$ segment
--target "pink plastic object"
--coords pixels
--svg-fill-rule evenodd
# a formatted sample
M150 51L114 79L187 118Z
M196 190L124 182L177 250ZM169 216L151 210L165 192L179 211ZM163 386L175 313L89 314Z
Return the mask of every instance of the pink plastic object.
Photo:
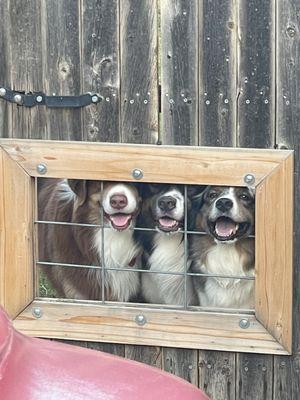
M7 400L151 400L204 400L209 398L195 387L176 377L151 367L100 352L40 339L26 337L15 330L0 306L0 400Z

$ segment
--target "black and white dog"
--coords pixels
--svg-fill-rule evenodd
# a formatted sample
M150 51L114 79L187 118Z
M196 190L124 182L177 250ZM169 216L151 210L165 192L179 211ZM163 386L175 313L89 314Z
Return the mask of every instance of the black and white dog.
M213 186L205 189L195 202L198 208L196 215L195 226L197 231L205 231L208 235L192 235L190 259L192 263L191 270L196 273L208 273L217 275L254 276L254 239L248 236L254 233L254 213L255 209L254 192L246 188ZM213 277L200 277L194 276L193 282L201 306L250 309L254 307L254 280Z
M172 275L172 273L184 273L185 269L185 259L184 236L182 230L184 226L185 203L184 200L184 188L179 185L154 184L145 186L142 197L143 201L140 226L151 228L155 228L157 232L145 232L143 236L144 250L146 267L149 271L156 272L160 271L167 274L152 273L148 272L142 273L142 295L147 302L159 304L178 305L184 305L185 301L185 280L183 275ZM194 304L196 299L193 288L191 277L187 276L186 286L187 304ZM187 271L189 268L189 264L187 264Z
M72 226L49 224L41 225L39 231L39 244L40 260L48 262L90 265L102 265L103 260L107 269L103 275L100 269L51 266L43 269L60 297L75 299L82 299L101 300L103 286L105 290L105 299L111 301L128 301L136 296L140 290L140 279L139 272L122 271L123 268L141 268L140 262L142 250L136 239L133 231L140 208L141 199L135 186L131 184L109 182L105 182L101 192L101 182L97 181L77 180L63 180L47 179L46 183L42 185L39 195L39 215L41 219L48 221L56 221L72 223L101 225L101 208L103 209L105 229L96 227Z

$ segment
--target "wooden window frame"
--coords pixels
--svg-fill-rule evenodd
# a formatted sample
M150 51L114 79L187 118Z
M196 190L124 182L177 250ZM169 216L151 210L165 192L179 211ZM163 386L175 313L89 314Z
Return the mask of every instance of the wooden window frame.
M290 354L292 347L293 242L293 152L285 150L271 150L113 144L0 139L1 196L0 213L0 301L14 320L15 326L25 334L41 337L147 345L167 346L200 349L276 354ZM55 299L35 300L34 275L34 247L33 238L35 207L35 192L34 177L41 177L36 166L42 162L48 168L44 177L90 179L121 181L134 181L132 170L139 167L143 172L143 182L153 182L187 184L245 186L244 176L250 173L254 175L256 192L255 269L256 276L255 291L255 315L168 310L149 308L99 305L91 302L61 301ZM146 318L147 323L141 326L136 323L136 317L142 313ZM241 327L241 319L246 319L249 326L245 329ZM33 313L38 307L40 314Z

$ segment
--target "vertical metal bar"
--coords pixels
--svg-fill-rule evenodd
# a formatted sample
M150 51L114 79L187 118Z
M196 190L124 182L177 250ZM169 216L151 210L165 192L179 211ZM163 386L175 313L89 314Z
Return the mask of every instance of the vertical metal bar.
M187 303L187 271L188 251L187 228L187 220L188 222L187 213L188 208L187 206L188 202L187 195L187 185L184 185L184 309L187 309L188 304Z
M102 266L101 273L101 286L102 290L101 291L102 303L105 304L105 266L104 247L104 214L102 202L103 196L103 181L101 181L101 203L100 201L101 207L101 268Z

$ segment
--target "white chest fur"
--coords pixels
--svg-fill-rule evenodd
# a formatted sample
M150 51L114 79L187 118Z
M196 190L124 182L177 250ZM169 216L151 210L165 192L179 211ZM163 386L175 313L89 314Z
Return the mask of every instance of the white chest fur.
M102 262L102 256L106 268L122 269L123 268L130 268L130 263L136 258L133 268L140 268L140 258L141 250L139 246L135 243L132 230L128 231L118 232L111 229L104 229L103 235L101 230L98 231L95 236L94 244L99 256L99 258ZM139 273L126 271L112 270L105 270L105 285L111 292L114 298L118 299L118 301L128 301L130 297L138 293L139 287ZM99 282L101 279L101 271L99 271ZM102 238L104 240L102 249ZM104 255L101 253L104 249Z
M204 306L235 308L252 308L254 305L254 280L219 278L212 277L206 279L204 290L199 292L199 296L200 304ZM210 248L207 254L205 262L201 267L202 272L221 275L227 275L242 276L246 275L253 276L255 271L251 270L247 272L243 271L242 255L237 248L235 243L227 244L221 243L217 243Z
M183 234L179 233L168 235L161 233L156 233L154 239L154 247L148 262L150 267L150 271L157 271L168 272L171 274L161 274L143 273L142 280L143 293L147 301L154 303L159 303L173 305L184 305L185 295L185 278L181 275L172 275L172 273L184 273L185 269L184 261L185 257L184 252L184 247ZM187 279L187 303L190 304L193 292L191 280L189 276ZM187 265L188 270L189 265Z

